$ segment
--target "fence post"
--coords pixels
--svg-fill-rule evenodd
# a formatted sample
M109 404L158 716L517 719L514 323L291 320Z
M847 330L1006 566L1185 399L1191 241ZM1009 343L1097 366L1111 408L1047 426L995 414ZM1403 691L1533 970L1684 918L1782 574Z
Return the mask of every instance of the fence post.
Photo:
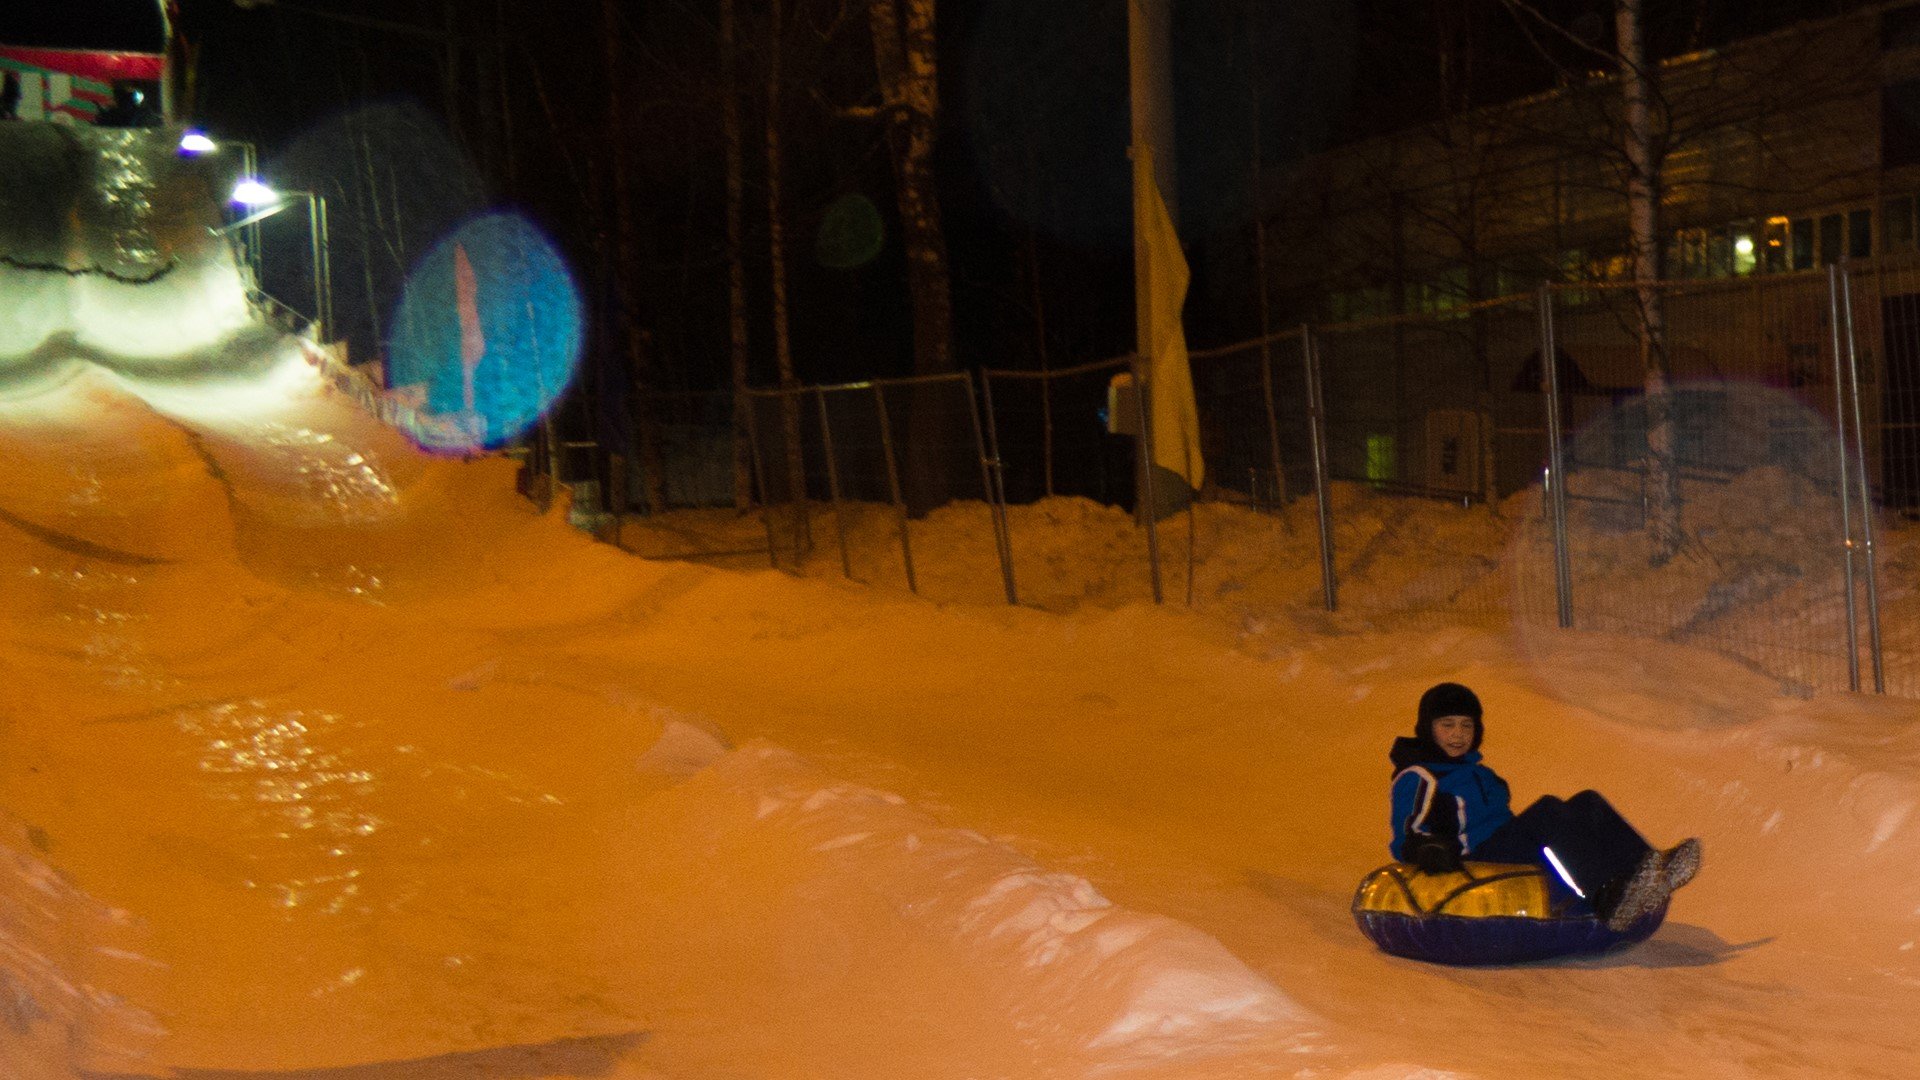
M1853 531L1851 517L1851 477L1847 447L1848 407L1841 346L1841 316L1837 264L1830 264L1828 276L1831 331L1836 402L1836 446L1838 453L1840 497L1843 533L1843 551L1847 652L1850 690L1857 692L1861 689L1855 583Z
M1156 519L1157 502L1153 481L1154 431L1152 425L1146 362L1143 357L1136 356L1133 361L1133 374L1142 432L1138 440L1137 467L1140 480L1136 487L1136 515L1144 520L1147 534L1152 597L1156 605L1163 603L1163 594Z
M1861 503L1868 620L1869 652L1875 692L1885 694L1884 662L1881 633L1873 517L1874 509L1867 469L1851 283L1851 268L1839 276L1846 321L1847 358L1853 423L1852 432Z
M970 374L961 372L959 379L965 389L970 412L983 485L983 493L988 503L995 533L997 553L1001 566L1005 595L1010 606L1018 603L1008 534L1003 506L996 501L984 439L979 404Z
M917 593L917 584L909 537L908 517L901 487L890 426L890 420L884 397L884 386L876 381L873 386L883 451L886 463L890 495L896 510L906 578L911 592Z
M752 391L743 388L746 398L745 414L747 421L749 444L753 462L755 483L758 487L760 514L767 541L767 549L771 568L778 569L778 559L773 527L769 512L770 497L767 487L758 431L756 397Z
M1263 337L1261 347L1261 380L1264 404L1268 426L1270 461L1274 479L1274 499L1276 507L1284 511L1286 500L1286 485L1283 471L1273 384L1274 378L1271 341Z
M1570 562L1566 514L1566 470L1563 442L1563 420L1560 409L1560 378L1552 290L1549 283L1542 283L1539 294L1539 346L1544 382L1545 412L1548 446L1545 493L1554 551L1557 618L1559 628L1572 628L1573 621Z
M824 452L828 475L830 496L844 577L852 578L843 509L835 455L824 389L816 387L815 391L822 430Z
M1301 345L1306 382L1310 440L1316 497L1324 602L1328 612L1337 611L1337 585L1329 491L1324 402L1320 380L1320 363L1313 333L1309 325L1301 324Z
M1040 378L1043 436L1044 495L1051 499L1055 493L1053 442L1053 421L1051 403L1051 373L1043 367ZM989 388L988 395L989 418L992 423L992 415Z
M1009 596L1014 593L1011 563L1010 517L1008 513L1004 481L1004 464L998 444L997 419L991 388L991 373L982 368L981 377L982 406L985 412L987 447L991 456L992 498L997 509L997 520L1006 554Z

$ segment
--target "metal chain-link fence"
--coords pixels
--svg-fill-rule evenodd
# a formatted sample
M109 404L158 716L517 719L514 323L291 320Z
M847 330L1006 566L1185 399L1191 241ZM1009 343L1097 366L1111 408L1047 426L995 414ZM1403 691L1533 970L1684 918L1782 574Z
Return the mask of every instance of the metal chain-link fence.
M894 584L942 599L972 596L982 560L997 565L1004 600L1017 601L998 479L972 380L965 372L945 375L833 385L750 391L748 414L755 474L767 537L767 552L773 565L801 569L823 548L830 550L843 576L865 582ZM938 536L954 546L915 550L914 522L933 513L947 516Z
M745 433L731 430L732 403L722 394L657 415L668 504L695 508L733 502L733 437L750 443L755 516L729 510L735 546L779 567L907 588L938 599L1027 603L1056 610L1158 597L1229 606L1248 614L1324 607L1369 616L1510 617L1517 628L1572 627L1653 637L1715 649L1795 687L1857 687L1920 694L1920 265L1868 271L1759 276L1734 281L1564 285L1447 310L1292 331L1190 355L1208 481L1190 505L1146 531L1135 515L1140 397L1129 396L1131 356L1048 371L1010 371L749 391ZM1647 395L1646 341L1664 358L1668 393ZM1652 295L1659 332L1643 340L1643 304Z
M1559 490L1521 527L1514 568L1519 613L1525 621L1647 636L1709 647L1798 687L1849 685L1850 607L1846 585L1846 518L1835 388L1848 359L1837 293L1820 274L1743 281L1671 283L1647 291L1663 333L1642 342L1642 290L1627 285L1549 289L1543 340L1555 359L1555 395L1542 397L1563 433L1558 455ZM1670 381L1665 420L1646 390L1642 347L1661 350Z

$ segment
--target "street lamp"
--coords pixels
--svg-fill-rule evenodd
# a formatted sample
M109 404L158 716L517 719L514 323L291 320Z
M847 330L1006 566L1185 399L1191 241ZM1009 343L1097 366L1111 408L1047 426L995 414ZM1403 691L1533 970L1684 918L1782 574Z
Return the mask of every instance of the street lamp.
M278 191L256 177L249 175L238 181L231 195L232 202L254 211L226 228L230 230L251 225L286 208L290 197L303 199L307 207L314 286L316 336L324 341L327 330L333 323L330 271L330 251L325 197L309 191Z
M256 151L252 143L240 140L225 139L217 141L199 129L187 128L182 133L178 146L179 153L184 156L197 157L237 150L240 157L238 175L242 180L254 177L257 171ZM260 273L258 231L250 223L241 236L242 247L248 265L257 281Z

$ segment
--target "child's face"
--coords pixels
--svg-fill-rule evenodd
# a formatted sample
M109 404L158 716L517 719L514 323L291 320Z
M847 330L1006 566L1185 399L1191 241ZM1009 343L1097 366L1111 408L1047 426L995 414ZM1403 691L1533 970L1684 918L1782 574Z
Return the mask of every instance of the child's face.
M1460 757L1471 750L1477 725L1474 719L1468 716L1456 715L1437 718L1433 723L1433 738L1437 745L1451 757Z

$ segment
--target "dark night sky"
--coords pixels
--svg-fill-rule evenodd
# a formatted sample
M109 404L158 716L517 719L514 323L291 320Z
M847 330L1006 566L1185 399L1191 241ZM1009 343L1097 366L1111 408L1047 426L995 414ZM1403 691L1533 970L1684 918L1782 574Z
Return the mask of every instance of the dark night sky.
M669 386L716 386L724 377L726 305L713 3L709 0L624 0L629 125L624 140L605 129L598 0L461 1L457 32L489 47L498 15L508 28L510 142L497 127L499 83L467 79L462 131L448 132L435 41L351 22L358 19L442 30L442 0L312 0L242 9L228 0L185 0L178 28L197 53L194 120L217 135L254 141L276 180L336 193L336 307L365 348L396 296L406 263L465 215L499 203L520 207L559 241L597 314L615 303L605 264L610 148L621 148L635 192L640 311ZM1053 363L1115 355L1131 347L1132 311L1128 193L1125 10L1120 0L941 0L944 129L939 164L953 272L957 354L964 365L1027 366L1035 362L1033 266L1038 266ZM1245 241L1254 161L1280 165L1344 139L1424 121L1443 107L1498 101L1552 85L1555 61L1585 68L1594 62L1551 34L1543 57L1497 0L1180 0L1174 9L1181 227L1197 269L1189 332L1199 345L1245 330L1245 312L1206 312L1205 265L1211 247ZM789 0L786 206L794 295L794 337L803 379L835 379L904 371L911 343L898 243L858 270L824 268L811 257L814 230L835 198L864 193L892 223L892 187L883 140L872 126L833 115L832 106L871 103L872 64L860 0ZM1650 0L1654 49L1668 54L1857 5L1847 0ZM750 205L764 198L758 127L762 1L741 0ZM1612 0L1539 0L1538 9L1604 45L1611 31ZM89 26L120 39L151 15L143 0L120 0L132 17L87 16ZM765 224L750 210L756 309L763 309ZM756 381L769 379L766 319L755 323ZM269 279L270 288L299 296L303 282ZM76 3L24 10L76 12Z

